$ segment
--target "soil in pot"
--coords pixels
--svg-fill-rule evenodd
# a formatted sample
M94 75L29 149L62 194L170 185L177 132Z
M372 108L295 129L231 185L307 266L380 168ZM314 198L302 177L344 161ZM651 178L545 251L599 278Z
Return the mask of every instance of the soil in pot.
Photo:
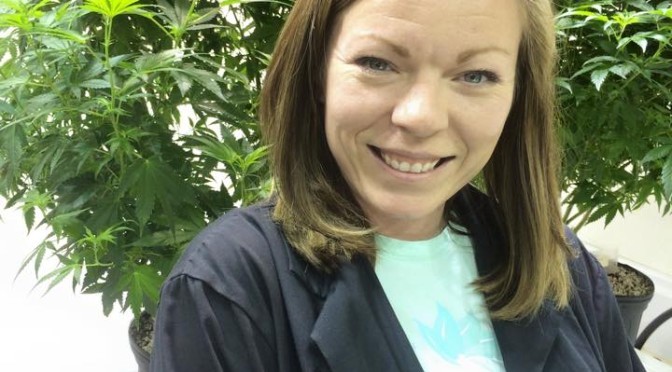
M654 288L651 280L639 272L637 271L631 270L629 266L619 264L616 271L607 275L613 291L616 296L638 296L648 296L653 292Z

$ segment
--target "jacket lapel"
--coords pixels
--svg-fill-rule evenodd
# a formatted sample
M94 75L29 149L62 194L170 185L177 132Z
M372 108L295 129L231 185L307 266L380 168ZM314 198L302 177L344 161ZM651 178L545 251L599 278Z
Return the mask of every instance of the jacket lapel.
M399 323L369 262L362 258L356 258L350 263L344 263L333 280L331 290L325 301L312 330L311 337L325 358L331 370L335 372L370 371L408 372L423 371Z

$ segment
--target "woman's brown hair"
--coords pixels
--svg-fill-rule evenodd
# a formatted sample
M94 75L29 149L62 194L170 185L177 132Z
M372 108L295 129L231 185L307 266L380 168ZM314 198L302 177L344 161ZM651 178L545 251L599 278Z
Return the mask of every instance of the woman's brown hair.
M503 244L506 260L497 270L477 280L476 285L484 294L493 318L516 319L537 313L545 299L552 299L558 307L566 306L569 300L571 284L567 261L571 253L564 240L563 226L560 218L557 149L554 130L554 68L556 55L551 0L520 0L526 23L519 51L515 99L503 132L493 155L483 171L488 196L495 200L508 244ZM277 203L274 209L274 218L282 227L289 242L306 260L319 269L330 271L336 269L341 262L361 254L374 263L376 256L372 228L355 200L327 146L324 130L323 82L328 44L337 15L357 0L297 0L278 39L262 92L260 116L264 138L271 146L271 165L277 192Z

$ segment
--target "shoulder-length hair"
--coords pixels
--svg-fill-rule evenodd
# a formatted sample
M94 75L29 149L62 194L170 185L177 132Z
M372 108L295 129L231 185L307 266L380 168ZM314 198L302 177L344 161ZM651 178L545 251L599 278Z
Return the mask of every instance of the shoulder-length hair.
M484 295L493 319L518 319L535 314L547 298L553 300L558 307L566 307L572 290L567 260L572 252L565 242L559 204L558 157L554 126L554 75L556 56L552 6L550 0L520 0L526 24L519 50L515 98L501 137L492 156L483 171L487 194L496 202L505 241L502 245L504 261L498 268L477 280L475 285ZM277 42L262 90L260 113L261 126L265 140L271 145L270 155L277 196L274 218L281 226L290 244L312 265L326 271L335 270L339 264L355 255L362 255L375 263L376 253L372 229L344 179L326 143L323 102L327 49L336 16L356 0L296 0ZM454 219L447 202L446 218Z

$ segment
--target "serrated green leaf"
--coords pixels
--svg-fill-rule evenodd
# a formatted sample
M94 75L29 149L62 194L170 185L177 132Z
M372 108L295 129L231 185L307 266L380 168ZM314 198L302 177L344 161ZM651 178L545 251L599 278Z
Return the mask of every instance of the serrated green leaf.
M642 53L645 53L648 45L648 40L645 38L634 38L633 36L633 42L634 42L642 49Z
M4 154L7 158L7 160L11 167L18 170L19 164L21 161L24 151L24 147L27 143L27 138L25 128L21 125L13 124L0 128L0 148L4 149Z
M570 83L565 79L561 79L557 78L555 82L557 86L558 86L568 91L568 92L573 94L572 88Z
M136 198L136 215L142 227L149 220L157 200L165 209L171 209L173 205L178 205L182 202L187 202L193 199L193 192L190 186L176 175L174 170L161 161L156 156L148 159L139 159L130 167L122 180L121 187L122 193L129 189Z
M225 28L225 26L213 24L201 24L197 25L191 26L186 29L189 31L196 31L208 29L219 28Z
M618 209L614 208L610 210L609 211L605 217L605 221L604 225L605 227L611 223L614 219L616 215L620 212Z
M670 154L672 154L672 145L665 145L653 149L648 152L642 160L643 163L645 163L657 160L666 157Z
M31 206L26 207L24 204L23 213L25 222L28 232L32 231L31 230L34 225L35 213L35 208Z
M111 18L124 14L135 14L145 6L143 5L135 5L140 0L87 0L84 5L81 6L81 9L98 13L106 17Z
M615 57L611 56L599 56L590 59L584 62L583 66L598 64L607 65L603 62L616 63L621 62L621 60Z
M93 79L82 82L78 85L85 88L98 89L109 89L110 85L109 81L104 80L100 79Z
M610 205L604 205L602 206L601 206L596 210L591 213L589 219L588 217L587 223L595 222L608 214L613 212L616 208L614 206Z
M669 201L672 197L672 155L669 155L663 167L661 175L665 196Z
M609 70L596 70L598 71L593 71L591 74L591 81L597 90L599 91L601 87L605 81L609 72Z
M632 40L630 37L624 37L620 39L617 45L617 49L620 50L624 47L628 45Z
M4 89L11 88L17 86L21 86L26 84L29 80L29 75L27 74L22 74L18 76L17 76L0 79L0 89Z
M77 287L80 283L82 272L82 265L76 265L73 271L72 285L72 289L74 293L76 291Z
M602 65L596 64L592 64L587 66L586 66L581 69L572 75L570 78L572 80L579 76L580 76L588 72L592 71L601 66Z
M39 271L41 267L42 263L47 251L47 249L54 251L55 247L53 243L49 241L46 241L41 244L38 247L37 255L35 256L34 265L34 272L37 278L39 275Z
M633 67L632 65L624 64L618 64L620 65L616 65L609 68L609 72L615 74L624 79L626 79L628 74L633 71Z
M655 40L666 44L668 43L670 39L664 35L656 33L649 35L648 37Z
M293 5L290 2L278 0L223 0L219 2L220 6L226 6L240 4L255 3L259 2L266 3L273 3L280 4L285 6L289 6Z
M171 71L171 73L170 73L183 96L184 96L188 93L191 88L193 83L189 76L188 76L177 71Z
M68 265L57 268L39 279L33 288L33 290L38 286L46 281L50 281L49 285L43 294L43 296L50 292L53 288L67 277L74 269L75 265Z
M30 98L27 102L26 106L31 108L42 109L46 107L51 106L57 102L58 98L56 94L52 93L46 93Z
M152 182L145 179L140 180L144 186L138 188L136 204L136 216L141 226L145 225L149 219L151 215L155 205L155 193L147 186Z
M50 223L56 233L63 234L65 230L69 229L69 228L81 225L81 221L77 217L86 210L84 209L74 211L57 215L51 218Z
M72 43L66 40L60 39L61 38L51 37L46 36L39 39L39 40L47 49L56 50L56 51L61 50L67 49L71 47Z
M44 242L38 245L28 256L24 258L20 266L15 275L14 280L15 281L29 263L33 261L34 258L38 256L40 251L44 251L45 247L44 246ZM36 271L37 273L37 268Z
M136 317L139 317L142 309L145 297L150 302L158 304L160 288L163 280L151 267L147 266L133 265L132 269L124 275L130 282L128 286L127 300L127 304L132 310Z
M209 138L204 136L187 136L184 138L188 138L198 143L192 147L199 150L204 154L211 157L221 162L231 164L236 162L240 159L240 155L235 151L226 143L213 138Z
M121 178L119 189L120 194L123 194L130 190L137 182L141 175L144 159L138 159L128 168Z
M139 74L148 74L171 66L183 56L184 52L179 49L170 49L172 50L167 50L154 54L146 54L136 59L135 66Z
M103 290L102 292L101 301L103 308L103 312L105 316L109 316L109 315L112 311L114 307L114 303L116 300L116 298L111 292Z
M115 67L120 63L126 60L132 56L129 54L122 54L124 55L120 55L114 56L109 59L109 63L110 67Z
M171 23L175 26L181 23L176 12L176 9L171 4L164 0L157 0L157 5L161 8L163 16L168 19L167 23Z
M143 291L145 296L149 298L150 301L154 303L158 303L159 299L161 284L162 286L163 279L152 267L148 266L142 266L136 273L136 278L138 278L141 287Z
M225 98L220 87L217 82L220 80L219 76L215 74L208 71L199 69L192 66L189 66L182 71L195 79L198 83L221 99L221 100L225 100Z
M3 101L0 101L0 113L4 112L10 115L14 115L16 112L15 108L10 104Z
M192 25L200 24L211 21L213 19L220 13L220 7L211 7L209 8L205 8L197 10L194 19L189 22Z
M131 244L131 246L140 247L174 246L188 242L194 238L198 231L196 230L184 230L174 231L166 230L164 231L159 231L145 236Z
M59 164L64 153L68 148L68 147L64 145L57 148L52 157L50 163L50 172L52 172L56 169Z

